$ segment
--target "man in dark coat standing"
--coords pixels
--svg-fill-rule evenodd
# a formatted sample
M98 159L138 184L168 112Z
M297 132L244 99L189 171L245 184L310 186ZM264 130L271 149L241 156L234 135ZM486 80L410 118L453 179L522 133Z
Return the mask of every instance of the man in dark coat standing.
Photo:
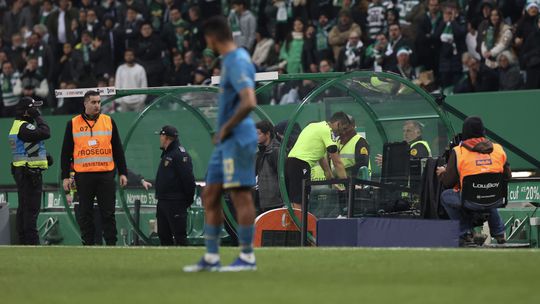
M160 147L163 151L161 157L161 161L157 173L155 183L155 194L158 201L157 208L158 235L162 246L183 245L187 245L186 235L187 209L193 202L195 191L195 183L191 158L184 147L180 145L177 129L172 126L165 126L156 134L160 134Z

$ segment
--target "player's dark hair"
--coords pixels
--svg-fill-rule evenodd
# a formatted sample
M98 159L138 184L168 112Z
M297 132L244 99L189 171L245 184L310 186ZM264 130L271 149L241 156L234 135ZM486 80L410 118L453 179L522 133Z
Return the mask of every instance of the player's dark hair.
M330 122L338 122L343 125L347 125L352 124L352 122L351 117L344 112L342 111L341 111L333 114L329 121Z
M274 128L271 122L267 120L262 120L264 121L258 121L260 122L256 123L256 129L258 129L263 133L270 133L271 138L274 138Z
M99 92L98 92L94 90L91 90L87 91L84 95L84 101L88 101L91 96L99 96Z
M218 42L233 41L232 34L229 24L228 20L223 16L213 16L207 20L204 24L203 29L205 35L215 37Z

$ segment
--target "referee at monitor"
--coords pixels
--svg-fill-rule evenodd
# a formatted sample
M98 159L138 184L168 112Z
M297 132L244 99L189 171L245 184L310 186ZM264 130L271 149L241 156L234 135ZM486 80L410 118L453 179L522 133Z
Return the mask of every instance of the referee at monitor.
M84 113L75 117L67 123L62 149L61 162L63 185L65 191L69 191L70 179L69 173L72 163L75 174L75 180L79 197L80 219L79 223L83 245L95 245L95 231L93 215L94 198L97 198L103 229L103 235L106 245L111 246L117 245L117 233L115 215L115 201L116 187L114 177L118 169L120 186L124 187L127 183L127 167L125 157L117 127L112 118L107 115L100 113L101 101L98 91L89 90L84 96Z

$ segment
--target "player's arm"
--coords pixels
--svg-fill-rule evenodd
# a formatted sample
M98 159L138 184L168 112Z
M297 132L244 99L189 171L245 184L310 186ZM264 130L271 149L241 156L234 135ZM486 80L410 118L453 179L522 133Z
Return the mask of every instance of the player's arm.
M339 154L337 151L333 153L329 153L330 159L331 159L335 169L338 178L343 179L347 178L347 176L343 163Z
M333 177L333 175L330 167L326 157L324 157L319 160L319 163L324 172L326 180L327 179L332 179Z
M243 119L247 117L250 113L256 106L256 101L255 92L252 87L246 87L239 92L240 102L239 106L233 116L225 123L220 131L219 138L217 139L222 140L229 136L234 127L240 123Z
M321 137L320 138L323 142L326 148L327 154L329 155L332 162L338 178L343 179L347 178L346 172L343 164L340 157L337 145L332 138L332 130L328 127L325 131L320 133Z

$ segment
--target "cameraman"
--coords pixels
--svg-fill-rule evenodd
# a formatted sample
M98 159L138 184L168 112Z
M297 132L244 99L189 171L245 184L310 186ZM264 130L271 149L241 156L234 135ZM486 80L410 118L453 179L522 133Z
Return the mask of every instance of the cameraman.
M18 191L17 230L21 244L26 245L39 245L39 238L36 227L37 218L41 207L42 187L42 171L47 169L49 165L47 155L44 144L44 140L50 138L50 131L49 127L41 117L38 108L44 103L41 101L37 101L29 97L22 97L16 106L16 114L14 122L9 134L9 142L12 152L12 174L15 180Z
M482 120L478 117L468 117L464 122L462 132L461 143L451 150L447 166L437 167L437 175L445 187L450 189L444 190L441 195L441 202L451 219L460 221L460 244L466 244L472 242L472 220L466 217L462 212L461 192L463 180L466 176L486 173L503 173L506 179L511 179L511 171L504 151L501 145L492 142L485 137L485 130ZM495 205L487 209L480 209L464 200L463 204L466 208L474 211L489 212L490 214L488 222L491 236L492 235L499 244L505 243L505 228L497 209L503 206L504 202L502 200Z

